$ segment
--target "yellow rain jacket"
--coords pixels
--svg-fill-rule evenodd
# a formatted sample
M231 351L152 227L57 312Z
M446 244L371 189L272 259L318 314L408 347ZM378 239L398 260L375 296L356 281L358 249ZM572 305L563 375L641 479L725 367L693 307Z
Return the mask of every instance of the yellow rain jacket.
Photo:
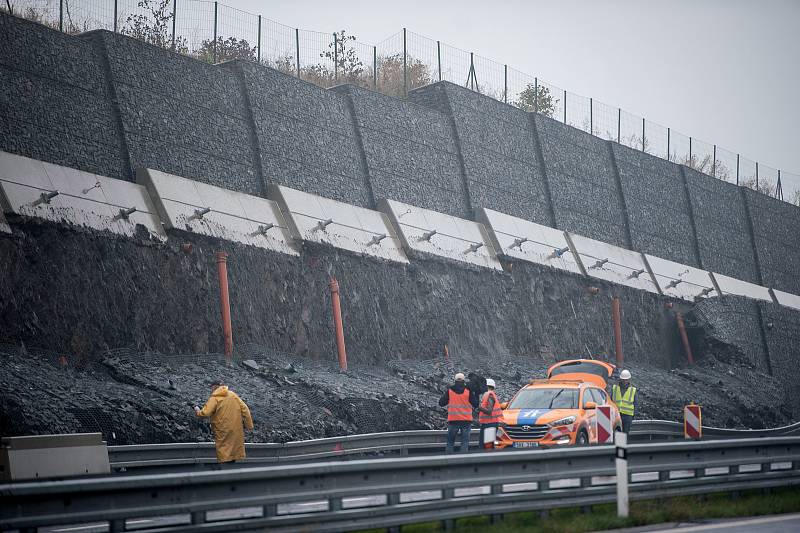
M249 408L234 392L229 390L227 386L222 385L216 388L204 406L196 415L202 417L210 417L211 425L214 432L217 458L220 463L244 459L245 455L243 420L249 430L253 430L253 421Z

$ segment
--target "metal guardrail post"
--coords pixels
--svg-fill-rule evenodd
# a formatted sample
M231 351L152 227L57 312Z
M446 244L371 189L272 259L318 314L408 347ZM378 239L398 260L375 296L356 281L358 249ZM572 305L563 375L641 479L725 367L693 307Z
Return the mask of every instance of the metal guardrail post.
M403 96L406 97L408 93L407 84L407 33L406 28L403 28Z
M296 45L296 74L299 79L300 77L300 56L299 33L299 29L297 28L295 29Z
M627 445L627 435L622 432L616 432L615 436L616 448L616 461L617 511L618 517L628 517L629 513L628 476Z
M262 30L262 16L258 14L258 27L257 50L257 62L261 64L261 44L262 40L261 36Z
M177 0L173 0L172 11L172 18L171 41L171 48L174 52L176 48L175 44L176 38L176 12Z
M214 40L213 53L213 63L217 64L217 46L218 24L218 3L216 0L214 3L214 21L213 36Z

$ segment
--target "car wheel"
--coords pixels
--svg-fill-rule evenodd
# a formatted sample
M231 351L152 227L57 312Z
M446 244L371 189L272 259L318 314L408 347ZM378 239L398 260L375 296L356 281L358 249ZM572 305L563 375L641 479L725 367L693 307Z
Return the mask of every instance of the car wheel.
M589 441L588 435L586 431L581 429L576 439L576 445L580 446L584 446L588 445Z

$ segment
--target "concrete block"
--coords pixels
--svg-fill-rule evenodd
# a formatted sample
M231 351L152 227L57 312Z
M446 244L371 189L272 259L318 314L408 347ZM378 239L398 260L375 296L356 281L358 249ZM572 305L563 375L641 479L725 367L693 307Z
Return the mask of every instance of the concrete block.
M800 311L800 296L782 291L774 289L770 289L770 291L774 296L775 301L779 304L783 306L792 308Z
M572 243L588 276L597 278L658 294L660 290L648 269L642 254L575 234L568 234Z
M350 251L362 255L375 257L398 263L408 263L399 237L396 233L387 216L383 213L333 200L283 186L271 185L269 189L270 198L278 203L286 217L293 237L297 240L323 244Z
M502 268L486 229L482 224L391 200L384 199L379 201L379 209L387 214L397 229L405 249L410 251L425 253L475 265L500 270Z
M663 294L691 301L700 298L705 298L711 296L716 296L713 282L709 273L703 270L644 253L647 264Z
M768 288L744 281L740 280L716 273L710 273L713 279L720 295L732 295L749 297L749 298L771 302L773 301L772 297Z

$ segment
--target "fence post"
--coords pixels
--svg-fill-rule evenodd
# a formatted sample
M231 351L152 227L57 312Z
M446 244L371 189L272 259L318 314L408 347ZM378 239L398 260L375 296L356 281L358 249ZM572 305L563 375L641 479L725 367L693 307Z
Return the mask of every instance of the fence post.
M377 91L377 50L376 46L373 46L373 89Z
M474 53L470 51L470 65L468 75L468 84L470 85L470 89L474 91L475 89L474 65Z
M713 146L713 151L712 172L712 177L716 177L716 161L717 157L716 155L717 147L715 143Z
M437 40L437 52L438 74L438 79L441 83L442 79L442 73L441 52L440 41Z
M217 46L218 24L218 3L216 0L214 3L214 21L213 36L214 40L213 55L213 63L217 63Z
M759 164L757 161L755 164L756 174L755 172L756 182L756 189L754 190L758 191L759 189Z
M403 96L406 97L407 95L407 45L406 28L403 28L403 90L404 88Z
M621 144L621 108L618 108L618 117L617 140L618 144Z
M114 0L114 12L113 17L114 15L113 28L113 32L117 34L118 28L118 0Z
M535 77L534 92L534 112L538 113L538 77Z
M645 126L646 122L645 118L642 118L642 151L645 152L646 137L646 133Z
M779 168L777 171L777 182L776 186L775 197L781 200L783 200L782 188L781 177L781 171Z
M736 168L736 181L737 187L739 184L740 162L740 154L737 153Z
M689 165L687 165L691 168L694 168L693 159L692 141L692 137L690 135L689 140Z
M334 39L334 58L335 82L338 82L338 37L336 32L333 33Z
M670 137L671 129L669 126L667 129L667 161L670 161Z
M505 64L504 67L504 103L507 103L508 81L507 79L508 69L507 64Z
M590 125L590 134L594 135L593 124L593 99L594 98L590 97Z
M59 31L63 32L63 24L64 0L60 0L59 7Z
M296 74L299 79L300 77L300 58L299 35L299 30L297 27L295 31L296 41Z
M568 91L564 90L564 103L563 122L565 124L567 124L567 92Z
M177 0L173 0L172 20L172 24L171 45L172 51L175 51L176 47L175 48L176 28L176 8Z
M257 51L257 61L260 65L261 61L261 40L262 20L262 16L258 14L258 28Z

